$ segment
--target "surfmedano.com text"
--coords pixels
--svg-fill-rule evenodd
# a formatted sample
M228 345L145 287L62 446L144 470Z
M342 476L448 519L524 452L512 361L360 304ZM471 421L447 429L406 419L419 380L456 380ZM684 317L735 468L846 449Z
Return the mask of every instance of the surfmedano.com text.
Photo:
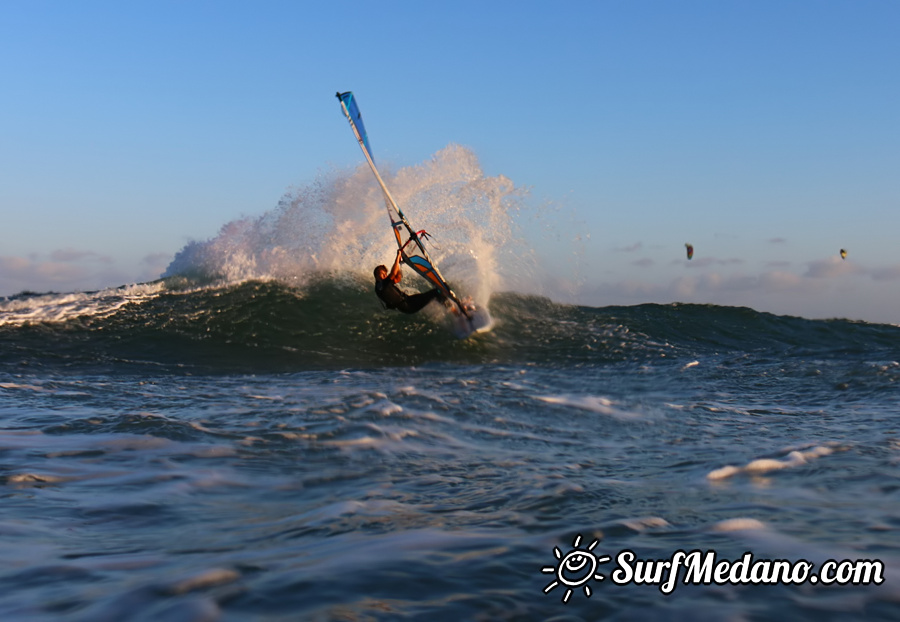
M815 573L816 564L802 559L793 562L784 560L754 559L752 553L746 552L738 561L718 560L716 550L686 552L678 549L668 560L639 560L633 551L626 549L619 552L615 559L616 567L609 576L615 585L640 584L657 585L662 593L668 595L675 589L679 576L683 576L682 585L770 585L774 584L795 585L806 583L830 585L879 585L883 582L884 564L879 560L826 560Z

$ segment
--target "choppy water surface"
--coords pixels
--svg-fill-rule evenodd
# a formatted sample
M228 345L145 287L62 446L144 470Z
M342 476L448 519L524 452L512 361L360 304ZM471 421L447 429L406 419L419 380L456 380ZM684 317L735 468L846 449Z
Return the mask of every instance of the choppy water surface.
M507 294L491 299L497 328L477 340L455 341L436 317L403 317L374 310L366 288L323 285L299 292L281 284L253 283L178 292L161 286L68 299L36 296L6 301L0 312L0 476L2 484L0 618L13 620L576 619L895 619L900 599L900 509L898 416L900 329L888 326L777 317L744 309L683 305L589 309ZM616 585L608 579L577 584L565 602L565 584L544 592L555 576L540 570L594 541L596 557L630 549L641 559L669 559L676 550L710 550L735 561L749 551L757 558L796 560L879 559L887 566L882 586L756 585L679 586L668 596L653 585Z

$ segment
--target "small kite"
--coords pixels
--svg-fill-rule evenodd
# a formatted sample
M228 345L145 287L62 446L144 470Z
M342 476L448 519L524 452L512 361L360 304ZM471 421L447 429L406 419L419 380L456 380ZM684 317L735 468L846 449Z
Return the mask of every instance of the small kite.
M689 243L685 243L686 251L686 255L688 260L691 260L693 256L694 250L693 245Z
M844 248L840 249L840 255L842 259L846 259L847 255L847 252Z

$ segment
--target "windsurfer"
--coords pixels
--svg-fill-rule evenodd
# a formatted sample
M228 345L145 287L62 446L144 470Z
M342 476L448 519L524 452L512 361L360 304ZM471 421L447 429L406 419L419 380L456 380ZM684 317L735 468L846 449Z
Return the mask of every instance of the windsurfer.
M409 295L397 286L402 278L400 264L402 257L402 251L398 249L395 261L390 271L383 265L379 265L374 269L375 285L375 293L388 309L395 309L407 314L416 313L433 300L441 300L446 297L436 288L426 292Z

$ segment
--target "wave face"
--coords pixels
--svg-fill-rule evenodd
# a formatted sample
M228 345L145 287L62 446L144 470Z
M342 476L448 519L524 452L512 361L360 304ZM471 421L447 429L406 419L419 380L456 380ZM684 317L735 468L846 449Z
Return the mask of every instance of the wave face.
M453 338L446 312L435 303L413 317L381 309L367 280L340 278L313 280L300 289L274 280L179 289L179 279L91 294L21 296L0 302L0 364L16 368L45 368L145 373L152 370L177 373L286 372L321 369L400 367L437 363L468 364L539 364L554 366L586 366L625 362L640 364L667 360L687 365L693 358L752 353L756 360L792 357L881 360L900 360L900 327L837 320L810 320L772 315L743 308L678 304L596 308L557 304L545 298L509 293L495 294L488 305L496 323L493 332L463 341Z

